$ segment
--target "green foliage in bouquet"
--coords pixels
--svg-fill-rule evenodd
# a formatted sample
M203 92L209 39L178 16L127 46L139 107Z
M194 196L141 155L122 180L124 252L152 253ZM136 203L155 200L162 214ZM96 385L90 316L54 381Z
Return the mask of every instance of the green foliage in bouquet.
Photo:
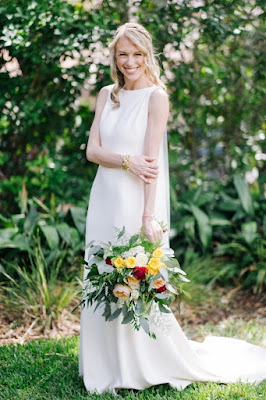
M97 244L93 241L88 244L88 260L85 267L88 271L86 275L84 287L81 291L82 299L80 303L83 307L95 304L94 313L102 304L103 308L103 315L106 321L112 321L122 315L121 324L131 323L136 331L142 327L149 336L156 339L155 333L150 331L150 326L152 309L159 314L171 312L169 306L178 294L186 294L183 288L183 283L190 281L185 277L186 273L181 269L179 263L174 257L173 249L160 247L160 241L153 243L144 236L142 231L138 234L128 237L124 228L117 234L117 243Z

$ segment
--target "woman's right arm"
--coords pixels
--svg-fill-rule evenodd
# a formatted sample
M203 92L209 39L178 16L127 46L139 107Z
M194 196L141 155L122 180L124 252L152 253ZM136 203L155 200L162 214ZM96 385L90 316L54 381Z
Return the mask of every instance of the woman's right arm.
M101 115L108 97L108 88L104 87L100 91L97 99L94 119L90 131L86 152L86 156L89 161L111 168L121 168L122 166L124 155L113 152L106 149L101 146L100 133L99 127ZM150 157L143 155L138 156L130 156L129 170L145 182L148 183L158 175L158 166L155 157Z

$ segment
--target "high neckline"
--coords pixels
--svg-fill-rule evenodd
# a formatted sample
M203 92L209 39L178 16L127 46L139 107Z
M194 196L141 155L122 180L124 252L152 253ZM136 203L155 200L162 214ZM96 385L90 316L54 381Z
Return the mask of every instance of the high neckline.
M125 92L136 92L149 89L154 87L157 85L151 85L153 86L144 87L146 88L135 89L131 90L122 88L120 89L123 90Z

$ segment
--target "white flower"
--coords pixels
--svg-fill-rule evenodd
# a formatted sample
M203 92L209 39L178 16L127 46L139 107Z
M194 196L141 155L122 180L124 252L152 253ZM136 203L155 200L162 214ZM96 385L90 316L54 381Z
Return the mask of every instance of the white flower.
M139 290L135 289L133 289L131 293L131 296L132 300L137 300L139 297Z
M138 252L144 253L145 251L144 247L139 245L137 246L132 248L133 251L134 249L135 253L135 254L140 253Z
M135 246L137 247L133 247L127 251L122 254L122 257L126 259L126 258L130 257L134 257L137 253L142 252L142 253L146 250L142 247L144 246Z
M139 252L136 257L136 265L140 267L145 267L143 266L147 265L148 260L148 256L145 253Z
M250 171L246 171L245 175L245 179L248 184L252 184L256 181L259 176L259 172L257 168L255 167Z

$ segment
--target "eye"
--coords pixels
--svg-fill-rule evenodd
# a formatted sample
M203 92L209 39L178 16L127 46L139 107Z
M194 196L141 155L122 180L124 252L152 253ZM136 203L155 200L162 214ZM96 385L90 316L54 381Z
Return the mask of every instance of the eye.
M142 53L137 53L134 55L141 56L142 56Z

